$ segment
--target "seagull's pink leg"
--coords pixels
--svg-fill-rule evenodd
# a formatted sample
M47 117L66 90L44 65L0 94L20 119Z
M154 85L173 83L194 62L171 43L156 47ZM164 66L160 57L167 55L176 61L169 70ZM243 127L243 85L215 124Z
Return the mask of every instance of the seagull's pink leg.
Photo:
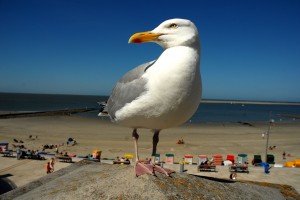
M155 130L153 137L153 142L152 157L152 161L150 165L152 165L153 171L155 171L165 174L166 176L170 176L168 175L174 172L173 170L163 168L158 165L156 165L155 161L155 157L158 141L159 143L159 134L160 130Z
M134 171L137 177L138 176L145 174L149 174L153 175L153 167L151 168L150 166L146 165L142 164L144 163L139 162L138 149L138 140L139 136L136 129L134 129L132 135L134 140L135 150L135 162Z

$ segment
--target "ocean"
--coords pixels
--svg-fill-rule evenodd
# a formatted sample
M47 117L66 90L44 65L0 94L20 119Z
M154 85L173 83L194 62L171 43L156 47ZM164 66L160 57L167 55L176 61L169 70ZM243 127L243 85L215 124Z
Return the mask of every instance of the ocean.
M283 117L277 115L284 114L296 116L300 116L300 105L265 104L219 103L214 103L204 102L206 103L201 103L197 111L187 123L193 123L226 122L250 122L259 121L266 122L273 118L276 121L285 121L298 120L291 118ZM64 95L42 94L32 94L10 93L0 93L0 112L13 112L36 111L47 111L77 108L98 108L98 102L106 101L108 97L104 96L78 95ZM84 117L100 118L97 115L97 111L86 113L82 113L76 114Z

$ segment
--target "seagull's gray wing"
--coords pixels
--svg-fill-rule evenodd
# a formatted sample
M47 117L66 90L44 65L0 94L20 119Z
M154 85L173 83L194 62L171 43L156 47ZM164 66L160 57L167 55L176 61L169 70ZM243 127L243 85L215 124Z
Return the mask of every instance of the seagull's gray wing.
M127 104L138 98L140 96L146 91L145 84L146 86L146 80L142 78L142 76L147 70L150 67L155 63L155 61L151 61L151 62L146 63L139 66L126 73L117 83L113 90L111 95L108 100L106 107L105 106L104 111L107 111L111 118L111 119L115 119L115 113Z

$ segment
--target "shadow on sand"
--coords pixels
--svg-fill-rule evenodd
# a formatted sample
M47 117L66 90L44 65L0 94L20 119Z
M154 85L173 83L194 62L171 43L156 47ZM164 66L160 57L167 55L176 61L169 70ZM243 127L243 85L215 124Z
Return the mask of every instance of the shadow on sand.
M7 177L13 176L10 174L3 174L5 175L0 175L0 195L4 193L8 192L16 188L18 187L13 183L15 182L10 181Z

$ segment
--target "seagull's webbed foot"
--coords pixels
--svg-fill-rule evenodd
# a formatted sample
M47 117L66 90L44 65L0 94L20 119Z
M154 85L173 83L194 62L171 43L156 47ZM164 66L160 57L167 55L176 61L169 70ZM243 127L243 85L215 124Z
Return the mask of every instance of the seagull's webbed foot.
M156 165L155 160L156 151L158 142L159 142L159 134L160 130L154 130L153 141L152 157L152 161L150 165L152 166L154 172L156 171L160 173L167 175L165 176L171 176L169 175L175 171L172 170L163 168L158 165Z
M149 165L144 165L144 164L138 161L137 161L134 168L134 171L137 177L138 176L145 174L148 174L155 175L153 170L153 166L152 166L148 164Z
M160 165L156 165L152 163L153 164L149 164L152 165L153 171L154 171L167 175L165 176L170 176L170 174L176 172L170 169L168 169L158 166Z

